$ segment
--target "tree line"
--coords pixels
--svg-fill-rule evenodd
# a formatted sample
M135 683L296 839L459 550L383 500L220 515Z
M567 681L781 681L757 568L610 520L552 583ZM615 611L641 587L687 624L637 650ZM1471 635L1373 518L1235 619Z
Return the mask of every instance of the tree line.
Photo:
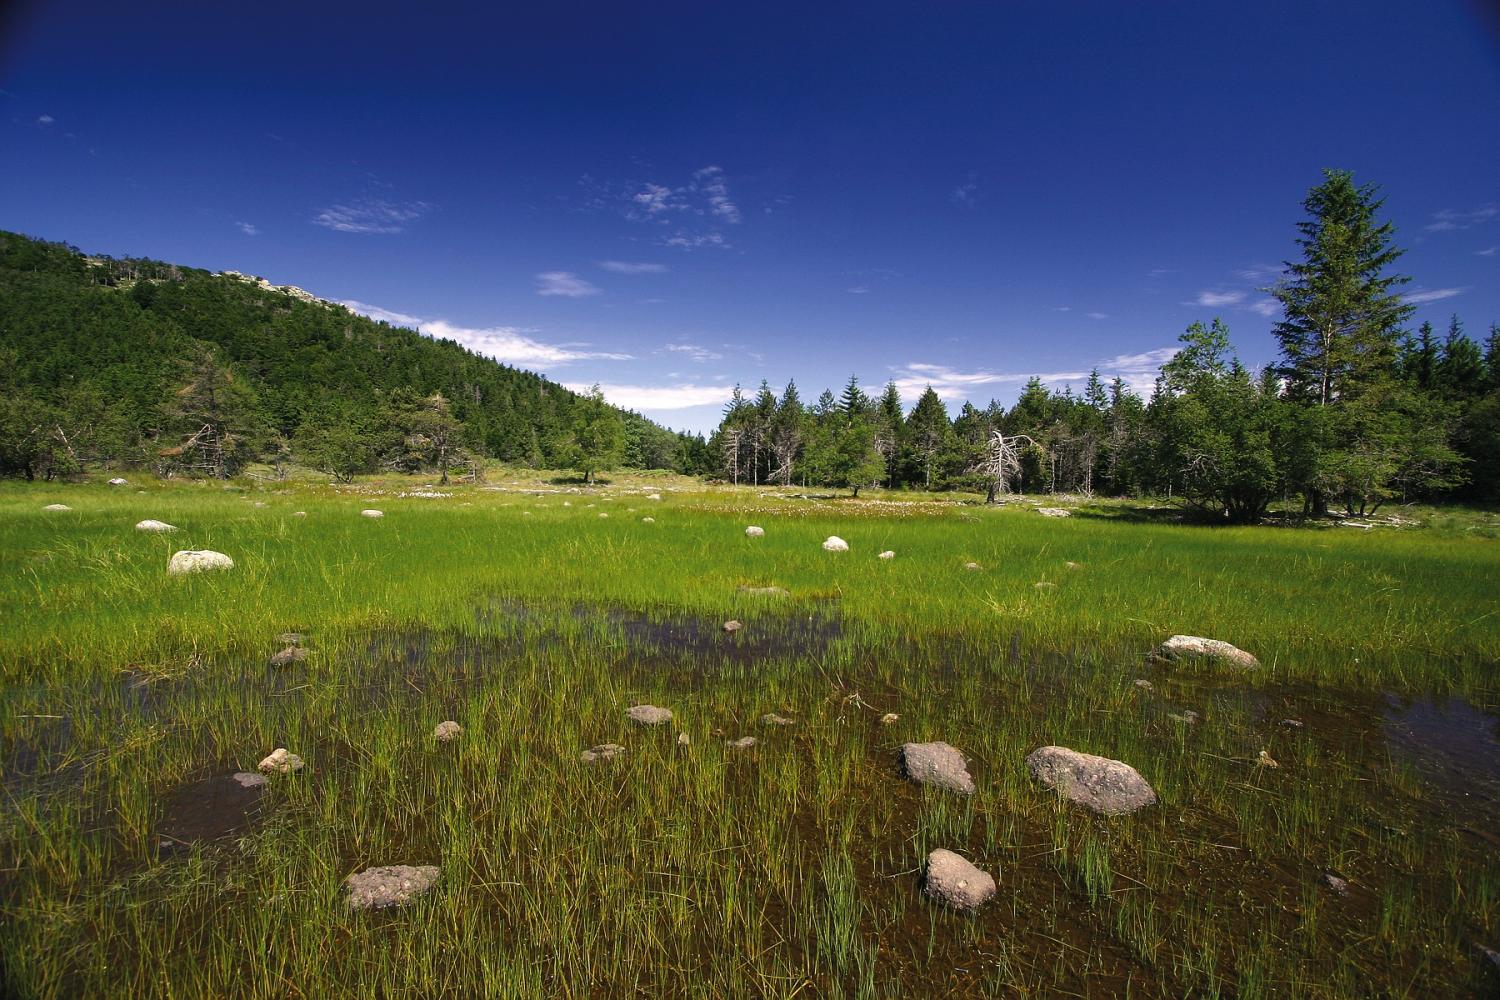
M930 385L907 414L895 383L871 397L852 376L838 397L828 390L805 406L793 381L777 396L765 381L751 399L738 386L707 446L720 476L734 482L849 488L979 489L992 498L1007 492L1065 492L1171 496L1236 522L1257 522L1277 502L1290 502L1309 514L1368 514L1389 501L1449 499L1500 500L1500 326L1491 325L1482 345L1469 336L1456 315L1441 338L1429 323L1407 331L1414 308L1398 290L1410 280L1394 268L1401 254L1392 225L1377 218L1383 204L1374 185L1357 185L1349 171L1328 171L1304 201L1296 242L1300 254L1269 292L1283 312L1274 332L1281 351L1277 363L1253 372L1237 359L1223 320L1191 324L1145 400L1121 380L1092 373L1081 392L1051 390L1035 377L1026 384L1014 406L964 404L955 416Z
M475 354L453 341L435 339L238 277L149 260L88 257L75 248L0 231L0 474L49 479L96 469L149 469L161 475L233 476L255 462L283 471L295 462L341 479L383 470L430 471L444 478L453 470L476 470L484 457L548 468L576 468L586 476L620 465L688 471L707 448L701 437L676 433L606 403L597 392L577 394L538 375Z

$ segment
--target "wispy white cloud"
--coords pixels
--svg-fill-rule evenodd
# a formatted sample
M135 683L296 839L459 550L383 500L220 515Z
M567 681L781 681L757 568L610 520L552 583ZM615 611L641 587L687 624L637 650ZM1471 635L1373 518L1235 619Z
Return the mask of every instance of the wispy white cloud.
M1101 312L1090 312L1085 314L1087 318L1094 320L1103 320L1109 318L1108 314Z
M1281 305L1277 300L1270 298L1261 298L1248 304L1246 308L1266 318L1274 317L1281 312Z
M251 223L241 221L235 223L236 227L245 235L250 236L254 236L259 235L260 231L257 226Z
M705 233L692 233L685 230L679 230L663 241L663 245L685 249L694 249L702 247L729 248L730 244L721 233L716 231Z
M698 345L687 343L664 344L664 350L671 352L685 355L695 362L702 363L720 360L724 357L721 353L715 352Z
M977 204L979 193L979 186L976 180L972 179L956 186L950 193L950 200L956 205L964 207L971 207Z
M651 216L672 210L683 210L687 207L686 203L677 196L671 188L655 184L647 183L644 188L631 196L631 201L637 210Z
M1176 273L1174 269L1162 268L1153 268L1147 274L1147 278L1158 278Z
M631 410L650 411L678 410L701 406L722 404L730 398L733 389L726 385L703 385L692 383L653 386L635 384L601 383L600 388L606 400L613 405ZM577 392L587 392L592 386L579 383L565 383L565 387Z
M1237 305L1245 300L1247 294L1242 291L1224 291L1204 290L1199 293L1195 300L1183 303L1184 305L1214 308Z
M1415 291L1402 296L1404 303L1416 305L1439 301L1457 296L1467 291L1467 287L1450 287L1436 289Z
M421 218L432 208L428 203L418 201L397 203L379 199L369 199L351 203L336 205L318 211L311 220L314 224L340 232L363 234L391 234L403 232L407 224Z
M1493 256L1500 252L1500 245L1493 246L1477 251L1476 254L1480 256Z
M54 124L56 120L51 114L41 114L36 120L36 124L44 126Z
M426 319L351 300L340 303L352 311L394 325L414 329L434 338L453 340L476 352L506 363L524 366L558 366L581 360L632 360L631 354L582 350L587 344L548 344L531 336L535 331L506 326L474 328L455 324L443 319Z
M913 403L929 385L945 400L977 400L992 393L996 387L1022 385L1034 376L1053 388L1066 385L1081 386L1089 376L1088 370L1041 372L962 371L943 365L911 363L893 370L894 380L905 401ZM1160 367L1178 352L1177 347L1164 347L1136 354L1119 355L1099 362L1095 367L1106 382L1118 377L1134 391L1143 396L1149 395Z
M707 200L711 214L722 219L729 224L738 224L741 220L740 210L730 197L722 167L711 165L696 172L694 176L696 190L700 191Z
M1284 269L1282 265L1258 263L1235 271L1236 277L1260 285L1268 285L1274 283L1284 275Z
M666 264L643 262L633 262L614 260L598 261L599 267L610 272L629 275L665 273L670 270Z
M859 285L849 287L845 290L850 294L862 295L867 293L871 290L865 286Z
M584 279L571 272L561 271L539 273L535 276L538 284L536 291L538 295L574 298L581 298L599 294L601 289Z
M1442 210L1432 214L1433 221L1424 227L1427 232L1466 230L1491 221L1500 220L1500 202L1491 202L1481 205L1472 211L1458 211L1450 209Z

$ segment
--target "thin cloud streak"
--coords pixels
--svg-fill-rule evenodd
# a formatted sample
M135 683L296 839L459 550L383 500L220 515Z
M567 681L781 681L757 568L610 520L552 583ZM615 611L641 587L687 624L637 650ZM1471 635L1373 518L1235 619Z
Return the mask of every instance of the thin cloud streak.
M414 329L431 337L455 341L475 352L505 363L521 366L561 366L575 361L590 360L632 361L629 354L578 350L582 345L560 345L541 342L528 334L535 332L507 326L479 328L461 326L442 319L425 319L353 300L346 300L339 303L354 312L396 326Z
M1418 305L1443 300L1457 296L1467 291L1467 287L1451 287L1437 289L1417 291L1401 296L1404 303Z
M600 383L599 387L606 400L613 405L631 410L644 411L662 411L679 410L702 406L723 404L731 397L732 388L722 385L702 385L691 383L655 386L634 384ZM580 383L564 383L565 387L576 392L588 392L593 386Z
M1082 384L1089 378L1089 370L1033 372L961 371L941 364L910 363L894 370L893 379L905 402L912 403L930 385L943 400L978 402L982 396L974 391L982 388L1022 385L1034 377L1053 387ZM1139 395L1149 396L1161 365L1177 353L1177 347L1164 347L1141 353L1121 355L1100 362L1097 366L1101 379L1108 382L1118 377Z
M581 298L601 294L601 289L584 279L571 272L560 271L538 273L535 277L538 283L537 294L546 297Z
M330 206L317 212L311 220L313 224L339 232L359 234L395 234L404 231L408 223L418 220L430 210L431 206L424 202L395 203L377 199Z
M604 270L614 273L630 275L667 273L670 268L664 264L648 262L633 262L614 260L598 261L598 266Z

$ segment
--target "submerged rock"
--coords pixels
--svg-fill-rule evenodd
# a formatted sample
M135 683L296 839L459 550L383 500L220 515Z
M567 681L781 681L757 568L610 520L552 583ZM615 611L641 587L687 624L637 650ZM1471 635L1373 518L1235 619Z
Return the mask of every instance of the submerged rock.
M728 746L735 749L747 749L752 748L758 744L758 738L751 736L745 736L734 740L726 742Z
M727 633L734 633L744 628L743 623L737 620L730 620L723 623L722 630Z
M285 774L304 768L304 761L297 755L291 753L284 748L277 748L258 764L258 770L267 773L280 773Z
M355 910L379 909L404 905L434 887L439 875L438 867L429 865L419 866L397 865L371 868L348 876L345 882L347 893L346 901L349 908Z
M447 720L438 724L433 731L434 738L439 742L445 743L454 741L461 735L462 729L455 721Z
M244 788L249 789L263 787L268 784L268 779L262 774L250 772L235 772L230 778Z
M747 526L744 533L748 537L763 537L765 533L764 529L758 526L753 525Z
M1340 895L1347 895L1349 891L1349 884L1347 880L1331 873L1324 873L1323 880L1330 889Z
M927 784L965 794L973 794L975 786L963 756L956 748L944 742L908 743L902 747L902 766L908 778L921 784Z
M849 551L849 546L847 542L838 536L830 536L822 543L822 547L825 551L834 552L844 552Z
M673 718L672 711L652 705L646 704L633 706L627 710L626 714L631 721L641 725L655 726L671 722Z
M272 656L269 662L272 667L285 667L305 660L309 655L307 650L296 645L289 645Z
M1158 658L1170 661L1199 658L1225 662L1242 669L1252 669L1260 666L1258 659L1251 654L1225 641L1186 635L1174 635L1157 647L1153 654Z
M1143 679L1134 679L1133 685L1144 690L1149 691L1154 689L1154 685L1149 680Z
M1120 761L1079 752L1059 746L1046 746L1036 750L1025 759L1032 776L1065 799L1105 815L1127 815L1157 802L1156 793L1135 769Z
M762 716L760 721L764 724L778 726L790 726L795 724L795 720L775 713L767 713Z
M625 752L626 748L620 744L607 743L595 746L581 753L580 759L586 763L609 760Z
M360 516L367 518L374 519L383 518L385 514L381 511L376 509L365 509L360 511Z
M163 533L174 532L180 530L175 526L165 522L153 519L146 519L139 522L135 525L135 530L144 532L155 533Z
M210 550L185 550L174 553L170 560L167 572L171 575L180 575L206 571L225 570L234 568L234 562L230 557L222 553Z
M881 716L879 721L881 725L889 725L893 724L899 720L900 716L896 713L888 712Z
M924 890L929 897L958 910L971 910L980 906L996 894L996 883L992 877L955 852L944 849L931 851L927 861Z

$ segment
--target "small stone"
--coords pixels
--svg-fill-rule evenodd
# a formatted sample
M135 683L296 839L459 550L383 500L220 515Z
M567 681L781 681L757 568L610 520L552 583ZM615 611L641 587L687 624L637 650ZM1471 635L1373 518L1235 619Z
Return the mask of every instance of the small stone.
M752 538L763 537L765 533L764 529L758 526L752 525L745 528L745 535Z
M307 513L304 511L296 511L292 513L292 516L297 517L306 517Z
M610 515L606 512L602 512L597 515L601 519L607 519Z
M689 735L685 732L678 734L677 741L678 745L685 747L689 746L691 742Z
M655 518L648 516L646 516L641 519L642 523L648 524L655 523Z
M305 660L309 654L306 649L293 645L289 645L271 657L269 662L272 667L285 667Z
M1324 873L1323 878L1326 885L1333 891L1341 895L1348 895L1349 889L1349 884L1347 880L1331 873Z
M973 794L975 787L962 754L954 747L944 742L908 743L902 747L902 764L907 777L920 784L927 784L964 794Z
M776 726L791 726L795 724L795 720L775 713L767 713L761 717L760 721L764 724Z
M112 486L121 486L128 485L128 481L126 479L119 477L108 479L108 484Z
M348 908L355 910L367 910L401 906L431 889L438 879L439 869L435 866L397 866L373 867L349 876L346 881Z
M672 711L652 705L637 705L628 709L626 713L628 718L635 723L642 725L654 726L669 723L673 718Z
M1060 518L1065 518L1071 516L1071 512L1063 508L1037 507L1036 509L1038 514L1049 517Z
M286 774L303 768L305 762L297 755L291 753L284 748L277 748L258 764L258 770L267 773L279 773Z
M571 507L572 505L571 501L564 500L561 506L567 507Z
M1143 690L1149 691L1154 689L1154 685L1149 680L1143 679L1135 679L1133 682L1134 686Z
M135 525L135 530L144 532L155 533L167 533L179 530L176 526L170 524L162 521L151 519L147 519L139 522Z
M735 740L726 742L728 746L735 749L747 749L752 748L757 745L758 739L753 736L745 736Z
M382 511L375 509L365 509L360 511L360 516L367 518L374 519L384 518L384 514Z
M881 725L890 725L899 721L900 716L895 713L888 712L881 716L879 721Z
M963 568L967 571L977 571L981 569L980 563L971 561L964 563Z
M847 542L838 536L830 536L822 543L822 547L825 551L832 552L845 552L849 550L849 546Z
M727 633L734 633L744 628L743 623L737 620L729 620L724 623L722 627L723 631Z
M44 511L57 512L63 512L73 510L69 505L58 503L46 505L43 509Z
M652 493L645 498L652 501L659 501L663 499L660 493Z
M1041 581L1034 584L1034 588L1040 591L1048 591L1057 589L1057 585L1054 583L1045 581Z
M186 550L177 552L171 557L167 571L169 575L180 575L206 571L233 569L235 562L228 556L219 552L208 550Z
M433 736L438 742L447 743L455 740L462 734L462 729L459 724L451 720L447 720L438 724L433 731Z
M1174 721L1188 725L1192 725L1196 724L1199 718L1198 713L1192 710L1186 710L1181 713L1169 713L1167 717Z
M1073 561L1066 561L1064 564L1065 568L1069 570L1076 570L1082 568L1080 563Z
M264 508L269 505L265 502L261 501L257 501L253 503L253 507L258 508Z
M1280 768L1279 762L1273 759L1266 749L1262 749L1258 754L1257 761L1257 765L1272 768Z
M1153 654L1158 658L1169 661L1199 658L1224 662L1243 669L1252 669L1260 666L1258 659L1251 654L1224 641L1185 635L1174 635L1157 647Z
M992 876L978 868L957 853L944 849L936 849L928 857L924 882L924 891L930 898L959 910L971 910L980 906L996 894L996 884Z
M230 777L241 787L247 789L262 787L268 784L268 780L263 774L248 772L236 772Z
M1032 777L1067 800L1108 816L1126 815L1157 802L1156 793L1135 769L1119 761L1075 751L1059 746L1048 746L1037 749L1025 759Z
M890 560L895 558L895 552L892 550L887 550L879 553L877 557L882 560Z
M609 760L625 752L626 748L621 745L610 743L597 745L585 751L579 756L584 763L592 763Z
M1500 970L1500 952L1481 945L1477 945L1480 952L1494 965L1497 970Z
M1287 718L1280 721L1280 725L1291 729L1298 730L1305 728L1305 723L1299 720Z
M758 596L789 596L789 592L784 588L776 586L754 587L746 586L742 586L738 588L740 592Z

